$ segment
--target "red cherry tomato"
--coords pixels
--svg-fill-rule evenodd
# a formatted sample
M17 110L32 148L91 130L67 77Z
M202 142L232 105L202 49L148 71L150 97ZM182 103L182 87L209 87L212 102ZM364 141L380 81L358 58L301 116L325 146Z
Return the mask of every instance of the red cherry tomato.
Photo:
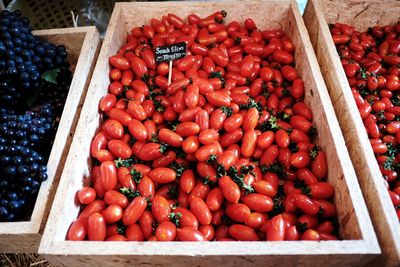
M82 241L85 239L87 231L87 226L85 221L84 220L80 220L78 219L72 223L68 231L67 236L67 240L76 241Z
M257 241L260 239L259 238L256 232L251 228L247 226L240 224L235 224L229 227L229 232L230 236L239 241Z
M124 225L131 225L136 223L140 218L145 210L147 206L147 202L145 198L139 196L134 199L124 211L123 214L122 218Z
M87 224L87 228L88 240L91 241L104 241L106 236L106 223L102 215L101 214L96 212L96 213L91 214L88 218Z

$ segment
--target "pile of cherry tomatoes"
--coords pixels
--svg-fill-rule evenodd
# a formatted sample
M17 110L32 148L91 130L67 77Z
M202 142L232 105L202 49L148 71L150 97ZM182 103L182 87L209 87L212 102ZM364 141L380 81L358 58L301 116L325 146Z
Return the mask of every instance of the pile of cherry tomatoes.
M325 240L337 240L336 208L332 202L334 189L326 180L327 166L325 151L312 143L317 130L312 125L313 114L304 101L304 84L294 67L294 45L282 30L259 30L252 19L246 19L243 25L236 21L224 24L225 12L221 10L203 19L192 13L185 21L173 14L164 15L161 20L152 18L149 25L133 28L128 35L126 44L109 61L111 66L109 92L101 99L99 107L104 116L104 121L90 148L94 163L91 175L91 186L85 187L77 192L77 201L84 206L76 221L72 223L67 235L67 240L148 241L190 241ZM169 62L155 63L155 47L184 42L187 46L187 56L173 62L172 83L168 84Z
M398 217L400 220L400 181L398 175L400 168L400 157L399 153L400 133L400 85L399 81L400 71L400 24L384 26L385 27L376 26L369 29L365 32L356 31L353 27L345 24L337 23L331 26L331 33L351 88L357 106L370 140L371 145L376 157L383 176L387 183L387 187Z

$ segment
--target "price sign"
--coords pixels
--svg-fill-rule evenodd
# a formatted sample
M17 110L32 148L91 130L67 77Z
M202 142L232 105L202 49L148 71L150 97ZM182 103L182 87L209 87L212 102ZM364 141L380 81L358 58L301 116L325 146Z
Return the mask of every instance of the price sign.
M158 63L176 60L186 56L186 43L184 42L180 42L182 43L179 43L167 46L159 46L155 48L156 63L157 62Z

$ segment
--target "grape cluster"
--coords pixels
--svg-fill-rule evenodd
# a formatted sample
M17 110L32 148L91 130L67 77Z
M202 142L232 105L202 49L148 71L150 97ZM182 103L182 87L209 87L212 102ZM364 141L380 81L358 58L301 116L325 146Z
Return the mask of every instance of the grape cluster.
M38 192L41 182L47 179L45 156L40 151L44 149L41 145L42 141L49 137L53 131L51 123L53 114L50 105L44 105L35 109L35 111L29 111L25 114L16 116L15 112L4 109L0 109L0 168L2 171L0 174L0 220L14 220L17 215L22 211L22 207Z
M0 86L0 106L6 106L25 105L25 97L34 95L41 86L41 74L49 70L59 67L69 67L66 61L67 53L65 47L61 45L57 46L32 35L29 21L26 17L22 17L20 11L10 12L5 10L0 13L0 77L1 81Z
M37 95L38 103L49 103L53 107L56 114L61 114L69 91L69 89L73 76L72 72L68 68L60 68L55 83L43 80L39 91Z
M41 183L47 179L47 162L57 127L57 122L62 112L72 78L72 73L66 60L67 52L64 46L57 46L40 39L32 35L28 18L22 17L19 11L11 12L3 10L0 14L0 221L17 221L26 218L33 205ZM53 74L48 78L49 71Z

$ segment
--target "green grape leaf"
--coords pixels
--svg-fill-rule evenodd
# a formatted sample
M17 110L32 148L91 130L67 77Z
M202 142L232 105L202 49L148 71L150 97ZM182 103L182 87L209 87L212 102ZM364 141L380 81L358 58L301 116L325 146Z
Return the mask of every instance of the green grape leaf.
M45 72L41 75L41 78L46 81L49 82L56 84L58 84L57 81L57 76L60 71L60 68L54 68L56 69L52 69Z

